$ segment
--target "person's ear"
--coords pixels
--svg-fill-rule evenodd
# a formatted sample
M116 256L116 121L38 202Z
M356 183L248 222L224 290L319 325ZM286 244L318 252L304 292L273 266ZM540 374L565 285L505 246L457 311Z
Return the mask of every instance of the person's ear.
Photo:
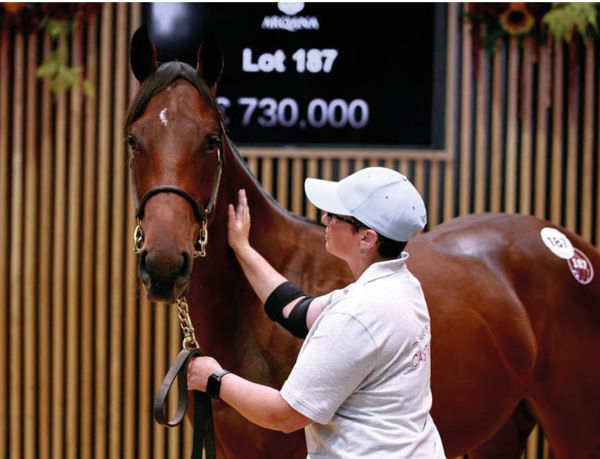
M374 230L370 229L366 229L363 233L361 240L361 246L365 249L370 249L376 246L377 244L378 239L378 235Z

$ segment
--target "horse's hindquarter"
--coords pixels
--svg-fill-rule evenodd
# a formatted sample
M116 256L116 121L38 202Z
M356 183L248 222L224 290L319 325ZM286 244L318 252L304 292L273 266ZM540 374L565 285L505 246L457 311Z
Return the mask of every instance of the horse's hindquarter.
M407 249L410 254L409 267L422 284L430 311L432 326L432 389L434 398L432 414L443 438L448 457L462 453L493 434L508 418L521 398L533 372L536 353L535 339L525 310L511 283L509 252L515 249L502 230L465 218L447 223L411 241Z
M558 228L569 240L578 253L585 257L584 265L590 263L588 277L579 278L588 284L579 282L572 271L573 261L560 258L542 243L540 232L549 223L537 220L528 231L522 231L523 244L529 251L526 258L515 270L515 287L526 307L535 334L538 349L534 376L528 391L528 402L531 409L539 420L552 448L553 455L557 458L582 457L600 457L600 439L597 434L597 429L600 424L600 366L596 364L600 350L600 284L597 275L600 264L600 253L582 238L562 228Z
M567 425L582 425L574 420L583 418L598 426L598 395L582 396L574 391L589 392L600 383L596 370L590 372L589 363L600 350L597 306L600 302L598 282L594 279L587 287L578 283L571 274L566 260L557 257L542 242L540 232L548 223L533 217L510 215L476 215L453 220L414 240L409 246L411 270L422 282L432 318L432 387L434 395L433 415L444 440L449 456L465 452L464 446L482 441L502 425L521 399L526 399L549 438L554 453L580 451L591 441L565 432ZM596 267L600 266L597 252L579 237L566 232L575 246L585 251ZM565 405L557 410L556 404Z

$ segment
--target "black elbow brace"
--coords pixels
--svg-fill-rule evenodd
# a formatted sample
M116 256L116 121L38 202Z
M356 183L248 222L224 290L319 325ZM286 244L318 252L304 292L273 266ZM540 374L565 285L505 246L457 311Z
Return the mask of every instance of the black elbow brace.
M311 302L315 298L311 296L305 296L304 298L300 299L290 312L285 324L281 324L295 336L299 338L304 338L308 335L307 321L306 323L307 312Z
M315 297L307 296L299 287L288 281L278 286L269 296L264 305L266 313L270 319L279 323L296 337L305 338L308 332L306 321L307 312L311 301ZM304 296L294 307L287 318L283 316L282 312L285 306L295 299Z

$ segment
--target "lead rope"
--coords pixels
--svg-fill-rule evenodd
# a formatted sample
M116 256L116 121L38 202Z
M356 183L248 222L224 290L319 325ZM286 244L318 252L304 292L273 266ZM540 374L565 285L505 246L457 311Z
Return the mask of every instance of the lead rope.
M159 424L171 427L179 425L184 418L187 408L188 391L187 386L187 369L190 358L201 355L189 314L186 298L182 297L176 301L180 326L183 334L182 349L175 359L157 392L154 402L154 417ZM204 449L206 459L216 459L211 400L206 393L194 390L194 423L193 434L192 459L202 459L202 450ZM166 403L170 389L176 378L178 381L178 402L175 415L170 421L166 412Z

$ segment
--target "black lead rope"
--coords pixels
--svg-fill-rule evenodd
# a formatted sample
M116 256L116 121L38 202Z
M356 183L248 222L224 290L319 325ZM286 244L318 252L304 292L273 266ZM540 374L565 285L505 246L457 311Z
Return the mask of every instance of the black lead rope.
M192 459L202 459L202 449L204 449L206 459L216 459L216 451L213 426L212 407L210 398L206 393L198 391L194 391L195 408L194 415L194 437L192 451ZM200 433L196 433L199 429Z
M196 348L183 348L174 361L157 392L154 402L154 418L160 424L170 427L174 427L180 424L186 414L188 397L187 380L187 369L190 358L201 355L200 351ZM192 459L202 459L202 450L204 449L206 459L216 459L216 454L213 425L212 406L210 397L205 392L194 391L194 423L193 434ZM176 411L172 419L168 419L166 404L169 392L176 378L178 381L178 401Z

